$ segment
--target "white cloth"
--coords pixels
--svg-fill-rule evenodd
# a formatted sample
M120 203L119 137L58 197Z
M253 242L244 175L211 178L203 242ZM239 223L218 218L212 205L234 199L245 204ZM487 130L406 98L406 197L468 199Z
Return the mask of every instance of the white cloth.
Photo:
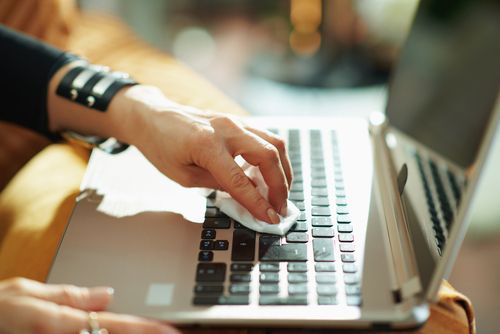
M235 200L228 193L221 191L217 191L214 204L224 213L248 228L258 232L280 235L285 235L294 224L300 214L300 210L291 201L287 200L287 212L286 216L280 216L280 224L271 224L257 219L245 208ZM255 184L257 189L266 200L268 199L268 188L259 169L255 167L245 164L246 165L241 167L244 169L246 174L250 177Z

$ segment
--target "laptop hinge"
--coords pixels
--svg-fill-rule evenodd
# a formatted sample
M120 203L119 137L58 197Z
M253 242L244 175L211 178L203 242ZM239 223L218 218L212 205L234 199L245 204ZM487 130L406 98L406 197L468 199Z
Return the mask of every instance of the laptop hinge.
M395 303L399 303L420 293L422 289L415 255L408 225L408 220L401 197L408 175L408 168L405 164L398 173L395 169L395 166L385 140L385 136L387 125L385 122L375 123L371 122L370 129L374 153L374 168L378 185L384 217L389 246L388 249L393 265L391 266L393 281L393 298Z

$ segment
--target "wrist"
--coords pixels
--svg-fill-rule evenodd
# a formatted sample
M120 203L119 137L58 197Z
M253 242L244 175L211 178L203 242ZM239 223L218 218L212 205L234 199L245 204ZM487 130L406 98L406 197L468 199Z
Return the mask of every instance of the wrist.
M143 136L148 130L154 122L154 116L161 111L165 111L165 105L164 101L168 101L158 88L145 85L137 85L126 87L118 92L111 102L109 108L108 112L112 126L113 132L111 136L123 142L137 146Z

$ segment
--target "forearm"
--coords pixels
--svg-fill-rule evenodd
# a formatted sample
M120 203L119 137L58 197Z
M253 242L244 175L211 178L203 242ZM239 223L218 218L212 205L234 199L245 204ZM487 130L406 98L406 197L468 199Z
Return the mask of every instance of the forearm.
M0 99L2 103L0 110L0 120L11 122L38 132L49 137L53 137L47 126L46 102L47 94L47 84L52 73L67 62L72 60L72 56L30 37L14 31L0 25L0 72L2 76L0 80Z

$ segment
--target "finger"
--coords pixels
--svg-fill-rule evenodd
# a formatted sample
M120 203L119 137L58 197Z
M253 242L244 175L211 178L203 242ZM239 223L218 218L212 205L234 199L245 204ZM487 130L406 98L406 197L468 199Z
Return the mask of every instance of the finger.
M263 198L247 176L240 167L236 163L231 155L226 150L216 155L215 158L209 161L207 168L220 185L236 200L248 210L254 216L258 219L273 224L277 224L280 220L276 212L267 200Z
M290 189L292 183L293 175L291 163L287 153L286 146L282 138L266 130L257 129L246 125L245 129L259 136L276 147L278 150L280 157L282 166L284 170L285 174L287 178L288 186Z
M26 284L26 295L27 295L58 304L67 306L87 311L97 311L106 309L112 299L113 293L113 289L108 287L97 287L91 288L79 287L71 285L50 285L44 284L34 281L28 281Z
M269 201L276 211L285 216L287 209L288 186L286 178L277 149L272 145L263 139L245 130L246 135L237 137L228 141L229 150L235 155L240 155L249 163L258 167L269 189Z

